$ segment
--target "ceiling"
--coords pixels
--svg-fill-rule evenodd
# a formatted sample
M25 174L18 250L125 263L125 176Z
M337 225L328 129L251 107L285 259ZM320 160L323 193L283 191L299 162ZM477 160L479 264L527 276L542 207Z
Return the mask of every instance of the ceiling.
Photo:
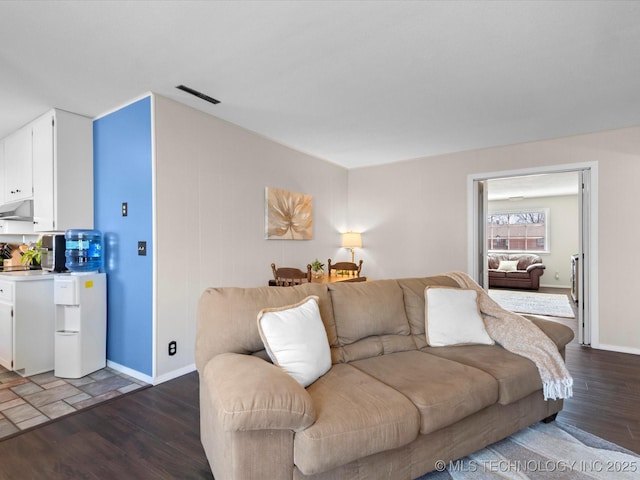
M515 201L527 198L533 198L554 196L577 195L579 192L579 173L576 171L545 174L538 174L505 178L492 179L488 180L488 191L487 195L489 200L510 200Z
M296 149L349 168L636 125L640 123L640 1L482 1L311 1L297 2L275 1L124 1L0 1L0 139L52 107L96 117L150 91L175 99ZM223 102L215 106L174 88L183 83Z

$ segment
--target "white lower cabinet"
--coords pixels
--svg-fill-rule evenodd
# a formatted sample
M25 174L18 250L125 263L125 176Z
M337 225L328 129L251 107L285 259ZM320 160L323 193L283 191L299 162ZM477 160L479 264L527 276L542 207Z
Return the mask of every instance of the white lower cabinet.
M13 310L12 305L0 302L0 365L10 370L12 369L13 349Z
M24 377L54 370L55 309L53 301L53 275L27 275L25 271L23 276L15 273L0 274L0 364L6 368L15 371Z

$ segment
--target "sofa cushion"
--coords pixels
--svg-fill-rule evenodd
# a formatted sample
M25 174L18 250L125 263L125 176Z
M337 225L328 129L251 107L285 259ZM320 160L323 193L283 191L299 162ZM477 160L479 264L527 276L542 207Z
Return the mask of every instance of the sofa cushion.
M491 375L498 382L499 390L498 402L503 405L509 404L521 399L538 390L542 389L542 383L537 368L533 362L519 355L512 353L497 345L466 345L466 346L427 348L423 351L428 353L479 369Z
M488 272L488 276L491 278L505 278L507 274L507 272L498 270L489 270Z
M410 328L405 312L402 290L396 280L381 280L368 282L350 283L341 282L329 284L329 290L333 304L336 329L341 356L341 361L345 362L396 351L415 350L417 346L410 335Z
M437 287L426 287L425 292L425 326L427 343L432 346L444 346L466 344L484 344L491 345L495 343L486 331L477 300L477 292L472 289Z
M306 387L315 381L331 368L331 354L324 327L320 315L317 296L310 296L298 303L290 306L264 309L259 312L257 320L260 335L270 359L296 380L301 386Z
M382 355L395 352L412 350L416 350L417 347L412 336L402 335L378 335L365 338L349 345L332 350L332 357L335 363L346 363L365 358ZM336 354L339 349L340 354L339 358ZM340 361L335 361L336 357Z
M521 254L517 255L511 255L510 260L518 260L517 270L527 270L527 268L534 264L538 264L538 263L542 265L542 259L538 255L530 254Z
M515 271L510 271L506 272L506 277L512 279L517 279L528 280L532 277L530 273L526 271L517 270Z
M568 343L572 341L575 336L575 334L573 330L567 326L557 322L548 320L535 315L522 315L529 319L549 337L556 345L561 352Z
M495 403L498 398L498 384L495 378L481 370L421 351L408 351L360 360L351 364L403 394L416 406L421 415L420 434L426 434L453 423Z
M414 405L401 393L348 364L338 364L333 366L329 372L306 389L312 399L316 414L316 422L306 429L295 434L294 443L294 461L299 470L307 475L319 473L369 455L403 446L417 438L420 425L420 416Z
M329 290L332 300L338 340L341 345L348 345L368 336L389 334L400 335L408 335L410 330L405 312L402 291L397 282L393 280L381 280L377 281L354 283L348 283L340 282L329 284Z
M425 298L424 294L426 286L442 286L455 288L459 286L455 280L447 276L441 275L439 276L417 278L399 279L398 283L402 289L406 313L409 323L412 337L418 348L426 347L425 328Z
M326 285L309 283L292 287L269 287L247 288L228 287L220 288L208 288L202 294L198 305L196 341L196 366L200 372L207 361L216 355L225 352L249 354L264 350L264 345L259 334L256 320L258 312L264 308L291 305L310 295L318 295L320 311L330 345L335 345L337 340L331 300Z

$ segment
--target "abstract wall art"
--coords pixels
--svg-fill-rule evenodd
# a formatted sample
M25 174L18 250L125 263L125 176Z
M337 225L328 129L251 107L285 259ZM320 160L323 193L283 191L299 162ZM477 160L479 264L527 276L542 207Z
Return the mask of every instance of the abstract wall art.
M266 187L265 192L265 239L308 240L313 239L313 207L312 196L271 187Z

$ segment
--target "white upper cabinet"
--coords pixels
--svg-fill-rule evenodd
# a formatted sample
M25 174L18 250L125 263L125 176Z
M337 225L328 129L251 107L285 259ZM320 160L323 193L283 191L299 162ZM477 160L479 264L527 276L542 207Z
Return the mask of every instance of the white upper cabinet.
M91 119L83 116L56 109L49 112L32 122L33 138L33 166L34 232L62 231L73 228L93 228L93 128Z
M34 189L34 230L41 231L54 230L55 224L54 218L55 214L54 199L54 146L53 137L55 117L51 112L39 118L32 123L33 133L33 147L34 171L33 175Z
M31 125L27 125L5 138L4 143L4 203L9 203L33 198L33 194L32 171L33 167L32 160L32 132Z

